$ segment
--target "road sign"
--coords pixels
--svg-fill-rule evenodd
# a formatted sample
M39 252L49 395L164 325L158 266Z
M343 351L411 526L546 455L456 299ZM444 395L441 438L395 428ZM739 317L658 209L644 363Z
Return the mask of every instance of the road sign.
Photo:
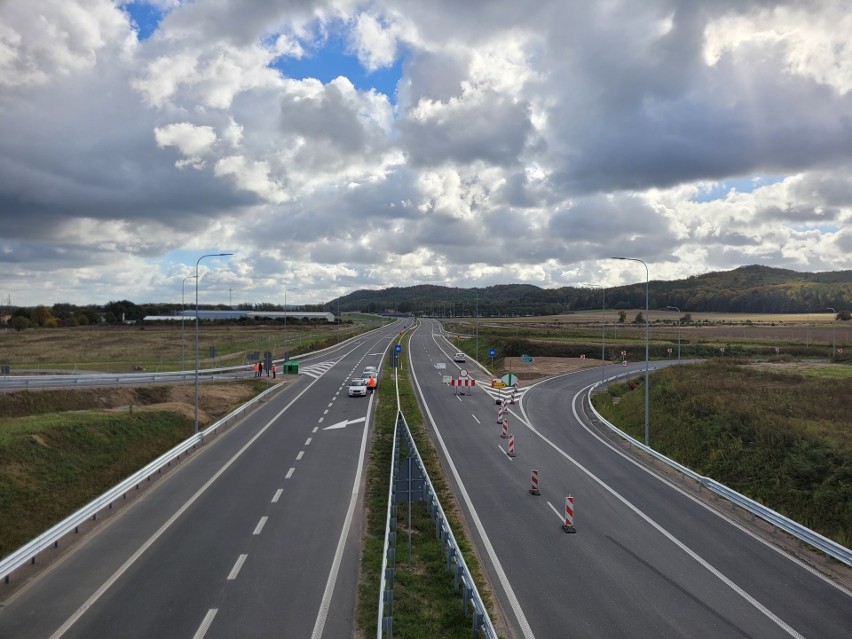
M526 363L531 363L534 361L533 357L532 357L525 354L521 356L521 360Z
M463 378L468 376L468 370L466 369L460 369L460 371L459 375Z
M511 373L507 373L502 376L501 379L506 386L514 387L517 381L517 377Z
M398 353L401 352L402 349L401 344L397 344L395 347L395 351Z
M489 351L489 355L492 359L493 358L496 356L496 349L494 348L490 348Z

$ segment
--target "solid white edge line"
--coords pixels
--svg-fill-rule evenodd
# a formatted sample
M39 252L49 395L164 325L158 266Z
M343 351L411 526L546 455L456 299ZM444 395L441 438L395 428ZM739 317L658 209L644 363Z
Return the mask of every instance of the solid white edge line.
M259 521L256 527L253 532L253 535L259 535L262 531L264 527L268 520L268 516L263 516Z
M798 639L805 639L802 635L750 595L671 533L624 497L572 457L563 451L534 427L525 415L518 419L558 453L572 463L580 470L634 513L722 582L788 634ZM576 410L576 398L588 390L588 386L576 393L572 399L572 411L577 422L582 425L582 421Z
M232 569L227 578L227 580L235 580L237 577L244 563L247 558L247 554L240 554L237 559Z
M203 639L212 623L219 609L214 608L209 610L205 616L196 632L193 636L193 639Z
M493 566L496 573L525 639L534 639L534 635L528 621L512 588L481 521L455 465L426 402L412 365L411 369L412 377L420 395L421 401L452 473L471 516L474 525L481 539L486 553ZM409 348L409 352L413 354L413 349ZM414 358L410 355L410 361Z
M310 383L283 408L275 415L206 482L145 542L69 617L61 627L51 635L50 639L60 639L105 592L127 571L150 546L154 544L189 507L250 447L266 432L276 420L310 389L317 380Z

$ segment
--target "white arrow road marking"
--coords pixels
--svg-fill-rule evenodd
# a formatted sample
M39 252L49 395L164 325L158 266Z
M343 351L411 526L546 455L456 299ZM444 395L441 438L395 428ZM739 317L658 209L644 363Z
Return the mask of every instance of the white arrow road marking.
M366 417L363 417L352 420L345 420L329 426L324 428L323 430L342 429L351 424L361 423L366 421Z

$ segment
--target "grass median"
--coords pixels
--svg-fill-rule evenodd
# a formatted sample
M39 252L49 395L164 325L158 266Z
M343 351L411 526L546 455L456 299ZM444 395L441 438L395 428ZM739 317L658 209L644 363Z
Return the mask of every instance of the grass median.
M435 533L435 526L423 502L412 504L410 530L408 526L408 505L400 505L397 511L397 536L393 608L393 635L400 638L471 637L471 617L463 613L461 592L454 590L452 573L446 570L446 559ZM385 369L376 411L375 428L369 463L367 497L367 524L359 590L358 625L360 636L376 636L379 593L394 429L397 413L392 369ZM491 605L482 573L460 520L456 503L425 425L407 370L405 348L400 358L399 379L400 405L423 461L469 569L487 606ZM402 458L407 453L403 445Z

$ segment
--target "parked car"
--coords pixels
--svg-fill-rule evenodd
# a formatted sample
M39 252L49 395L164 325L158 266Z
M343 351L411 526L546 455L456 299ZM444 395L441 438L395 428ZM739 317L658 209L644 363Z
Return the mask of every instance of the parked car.
M459 363L465 363L466 361L466 354L462 352L457 352L453 357L453 361Z
M356 378L351 380L348 390L348 396L351 397L362 396L366 397L368 392L368 384L366 379L360 378Z

